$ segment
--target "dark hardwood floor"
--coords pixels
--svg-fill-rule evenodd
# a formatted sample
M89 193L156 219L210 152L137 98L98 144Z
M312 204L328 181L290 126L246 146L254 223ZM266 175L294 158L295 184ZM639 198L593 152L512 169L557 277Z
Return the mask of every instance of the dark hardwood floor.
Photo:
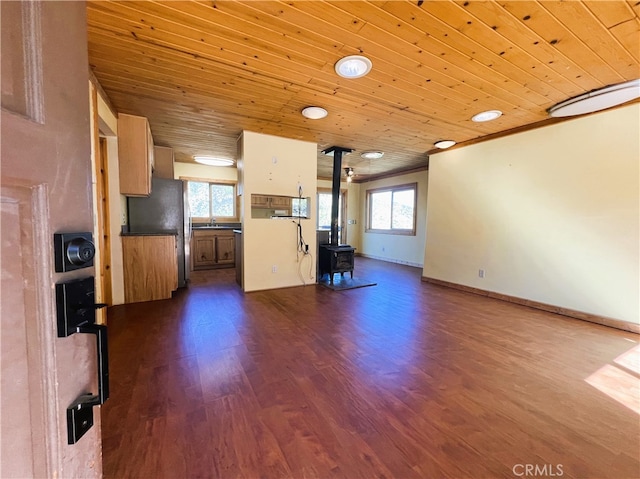
M108 310L112 396L102 408L104 477L111 478L497 478L505 477L630 478L640 477L638 335L420 282L420 269L357 257L355 275L377 281L379 285L336 293L317 285L243 294L234 281L234 270L196 272L189 290L180 290L173 299L115 307Z

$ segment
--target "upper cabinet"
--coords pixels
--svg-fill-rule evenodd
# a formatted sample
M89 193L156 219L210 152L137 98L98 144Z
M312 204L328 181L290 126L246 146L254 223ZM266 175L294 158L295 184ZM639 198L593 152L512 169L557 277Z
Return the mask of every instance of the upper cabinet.
M159 178L174 179L174 156L172 148L158 146L154 146L154 164L153 175Z
M154 161L154 146L148 121L145 117L123 114L118 114L118 148L120 179L120 193L127 196L148 196L151 192L151 178Z

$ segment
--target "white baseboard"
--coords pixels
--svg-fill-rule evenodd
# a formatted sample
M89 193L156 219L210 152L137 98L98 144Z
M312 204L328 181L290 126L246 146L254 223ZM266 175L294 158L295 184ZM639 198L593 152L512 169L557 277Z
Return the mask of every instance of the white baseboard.
M356 253L356 256L360 256L372 259L393 263L411 266L416 267L423 268L423 264L416 263L400 260L382 257L361 253Z

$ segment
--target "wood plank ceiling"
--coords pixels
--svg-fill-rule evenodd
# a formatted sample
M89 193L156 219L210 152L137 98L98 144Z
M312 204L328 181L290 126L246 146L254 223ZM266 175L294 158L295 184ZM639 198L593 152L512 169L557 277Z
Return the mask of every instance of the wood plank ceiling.
M118 112L148 116L156 144L173 147L177 161L191 162L194 153L236 158L236 140L243 129L318 143L318 177L331 177L332 162L319 151L333 144L356 149L344 159L345 166L353 166L360 180L378 175L424 167L436 141L449 138L461 143L548 121L546 109L563 100L603 86L640 78L640 1L379 1L234 1L182 2L172 1L110 2L100 0L88 2L88 38L90 66ZM334 72L335 61L350 54L365 54L373 63L371 74L359 79L343 79ZM311 104L323 107L330 113L324 120L303 119L300 111ZM472 123L474 113L498 108L504 115L490 123ZM361 151L382 150L386 155L380 160L362 160Z

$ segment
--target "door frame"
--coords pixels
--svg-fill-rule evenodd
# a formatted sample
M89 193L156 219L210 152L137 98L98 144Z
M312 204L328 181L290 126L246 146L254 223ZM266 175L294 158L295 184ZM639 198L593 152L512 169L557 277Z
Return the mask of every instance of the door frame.
M347 244L347 230L346 226L347 210L347 200L348 190L345 188L341 188L340 191L341 202L340 213L340 243ZM318 195L323 194L332 194L332 188L317 188L316 201L318 201ZM316 208L316 229L318 226L319 212L319 208Z

